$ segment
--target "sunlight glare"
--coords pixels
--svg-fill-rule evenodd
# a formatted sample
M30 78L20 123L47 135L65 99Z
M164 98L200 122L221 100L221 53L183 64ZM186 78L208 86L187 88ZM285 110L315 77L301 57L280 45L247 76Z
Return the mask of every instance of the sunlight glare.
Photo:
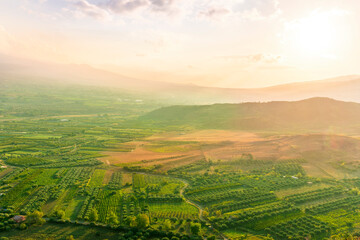
M316 56L323 57L330 56L339 47L338 44L339 30L340 26L334 17L341 13L332 11L330 12L315 12L307 17L288 23L286 27L287 29L286 39L291 45L292 50L297 52L303 55L310 56Z

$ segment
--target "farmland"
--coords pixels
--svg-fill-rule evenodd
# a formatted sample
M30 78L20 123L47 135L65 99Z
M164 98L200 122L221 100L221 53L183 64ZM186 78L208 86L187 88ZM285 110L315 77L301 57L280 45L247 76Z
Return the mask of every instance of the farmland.
M89 99L88 92L63 90L59 99L38 93L18 96L9 89L0 98L5 103L0 120L0 183L0 216L4 224L0 225L0 235L15 239L30 237L37 239L65 239L71 235L78 239L153 239L162 237L188 239L203 239L213 236L219 239L269 239L307 238L318 239L359 234L360 188L359 141L357 137L323 133L279 133L272 131L249 131L222 129L196 129L190 126L176 125L170 126L160 125L154 122L140 122L138 117L162 105L156 100L147 98L148 104L134 101L140 97L91 89L93 99ZM37 224L27 219L22 226L10 219L15 215L22 215L30 218L40 212L45 223ZM36 108L30 108L26 103L36 104L45 101ZM118 102L119 98L128 100Z

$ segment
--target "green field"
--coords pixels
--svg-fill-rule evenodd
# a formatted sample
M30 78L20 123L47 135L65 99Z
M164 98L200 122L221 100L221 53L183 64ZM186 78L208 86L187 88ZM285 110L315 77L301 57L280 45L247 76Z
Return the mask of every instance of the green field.
M105 170L100 169L96 169L93 174L88 185L88 187L101 187L102 185L105 173Z
M315 162L311 159L291 158L276 159L268 144L273 140L279 141L283 136L250 133L251 137L260 135L262 139L244 147L242 142L228 132L202 139L194 129L181 125L169 125L140 121L139 117L162 105L158 100L148 98L145 104L135 103L139 96L98 89L76 90L60 89L47 89L48 94L42 95L43 89L29 88L30 93L19 93L15 87L0 91L0 101L8 104L1 108L3 117L0 122L0 165L8 168L0 168L0 217L3 223L0 227L0 235L15 239L65 239L71 235L76 239L150 239L175 236L181 239L204 239L213 235L220 239L296 239L323 239L346 234L356 235L360 230L360 180L355 160L340 162ZM15 215L33 216L39 210L48 223L36 224L29 219L22 224L15 223L10 219ZM102 157L110 151L119 157L137 152L137 156L113 164L112 160L104 161ZM257 158L251 154L266 146L262 153L267 157ZM356 145L353 139L348 143L342 138L341 143L347 147ZM144 153L156 156L152 159L143 160ZM301 136L293 135L288 138L304 141ZM130 100L126 102L115 101L121 96ZM314 151L303 155L315 157ZM137 143L145 144L139 151ZM186 134L194 136L192 141ZM344 152L338 151L339 157Z

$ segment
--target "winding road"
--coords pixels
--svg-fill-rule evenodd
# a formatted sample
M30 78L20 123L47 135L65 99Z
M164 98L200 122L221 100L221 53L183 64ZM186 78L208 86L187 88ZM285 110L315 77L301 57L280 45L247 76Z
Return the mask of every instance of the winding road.
M177 179L183 182L184 183L184 187L180 190L180 195L185 201L187 203L194 206L195 207L199 210L199 218L200 220L208 222L207 220L203 218L203 210L202 206L199 206L201 205L195 203L188 199L186 197L184 194L185 189L190 185L185 181L187 180L183 180Z
M184 200L187 203L195 207L199 210L199 219L202 221L206 222L213 230L216 235L217 233L217 236L225 240L228 240L228 238L223 234L217 230L212 226L211 222L203 217L203 212L204 210L202 206L188 199L184 194L185 191L188 186L190 185L188 181L184 179L176 177L169 176L165 176L160 174L155 174L140 172L132 172L134 173L148 175L165 177L178 180L184 183L184 185L180 190L180 195Z
M172 177L183 182L184 183L184 187L180 190L180 195L185 201L187 203L195 207L199 210L199 219L202 221L206 222L213 230L218 236L219 237L225 240L228 240L228 238L223 234L217 230L212 226L211 222L203 217L203 211L204 211L202 206L194 202L185 197L184 192L189 185L189 184L186 180L178 178Z

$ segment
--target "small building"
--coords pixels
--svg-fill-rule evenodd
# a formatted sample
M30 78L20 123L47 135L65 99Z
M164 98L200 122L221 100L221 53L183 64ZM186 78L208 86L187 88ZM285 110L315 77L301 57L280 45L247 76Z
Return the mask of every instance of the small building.
M17 215L13 217L13 219L16 223L20 223L25 221L26 219L26 217L22 215Z

